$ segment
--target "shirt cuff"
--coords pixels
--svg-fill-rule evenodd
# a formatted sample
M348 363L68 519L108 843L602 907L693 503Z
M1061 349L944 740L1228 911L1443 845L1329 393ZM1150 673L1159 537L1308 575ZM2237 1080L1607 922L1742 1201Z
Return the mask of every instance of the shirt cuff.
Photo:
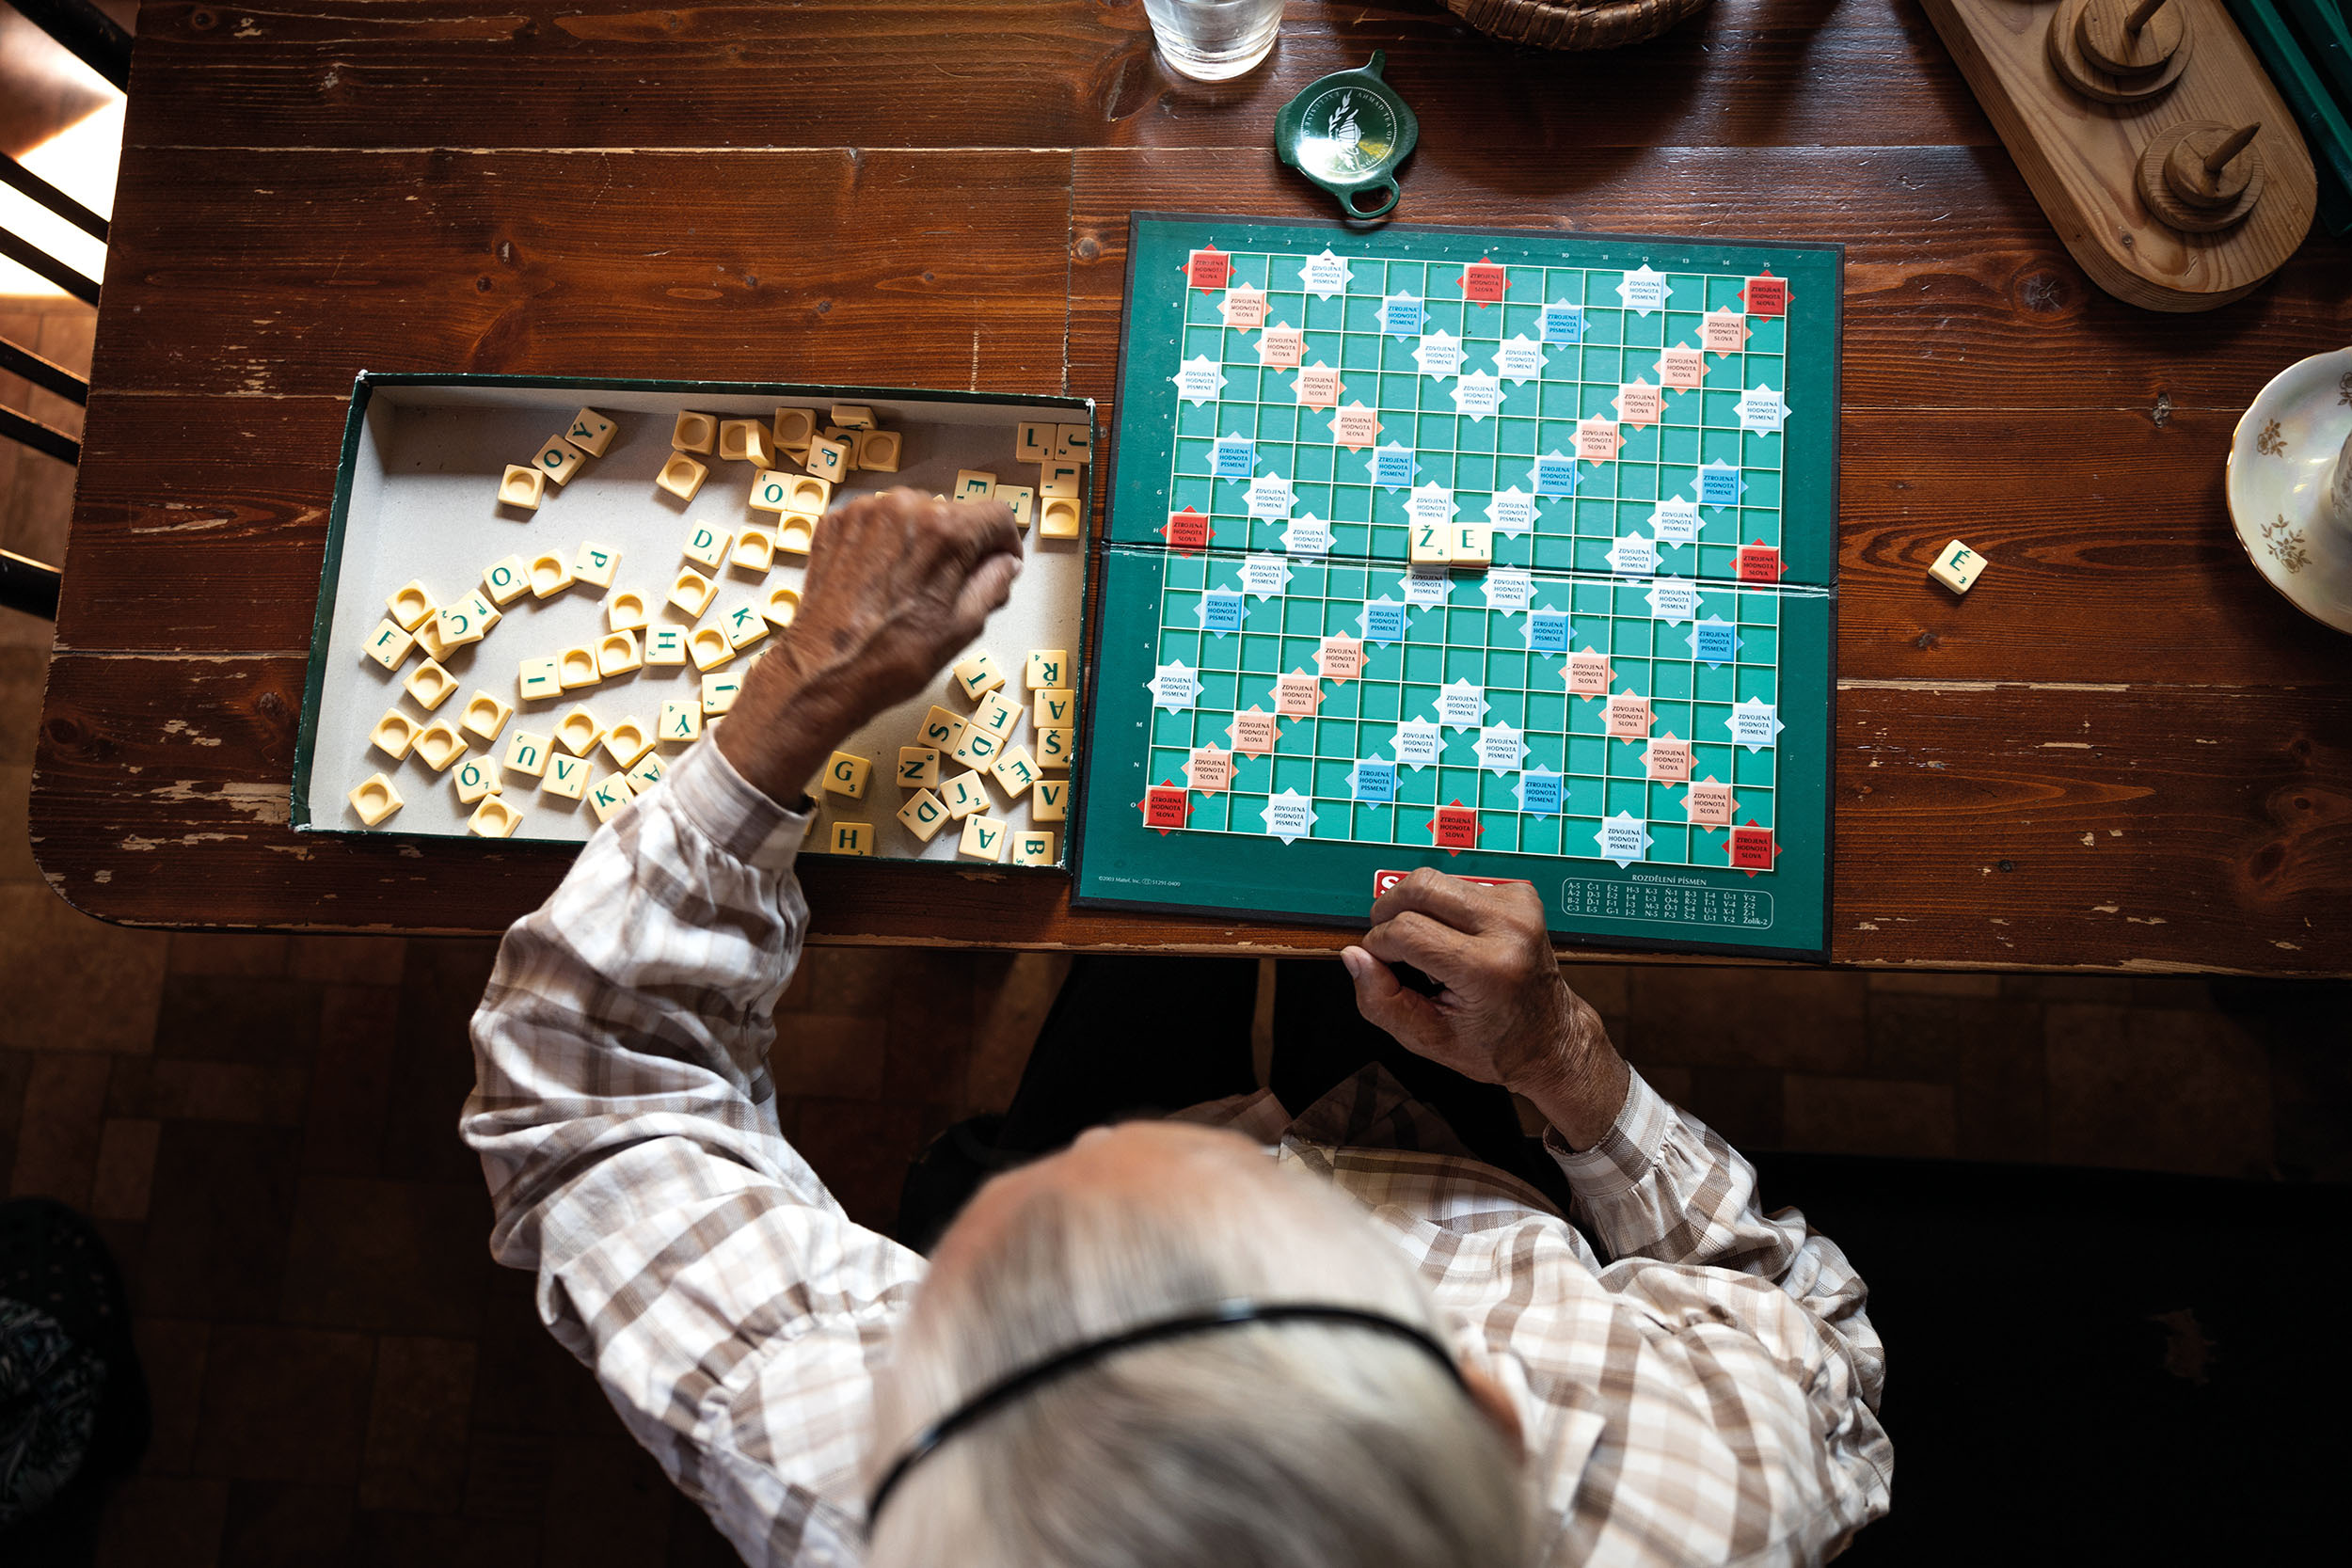
M745 780L713 741L707 739L691 747L666 772L661 786L675 809L701 833L731 856L757 869L780 872L790 870L813 818L813 810L788 810Z
M1662 1153L1664 1140L1676 1118L1674 1107L1629 1066L1629 1080L1626 1100L1613 1126L1593 1148L1581 1151L1570 1150L1555 1129L1546 1129L1545 1146L1581 1199L1602 1199L1630 1192L1648 1177Z

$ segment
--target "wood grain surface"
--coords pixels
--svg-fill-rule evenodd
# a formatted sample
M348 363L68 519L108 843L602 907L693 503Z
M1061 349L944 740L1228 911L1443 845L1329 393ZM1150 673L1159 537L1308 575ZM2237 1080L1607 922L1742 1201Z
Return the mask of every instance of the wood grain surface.
M2122 104L2096 101L2061 78L2051 63L2052 34L2079 14L2063 5L1998 0L1923 0L1923 5L2073 255L2103 289L2135 304L2160 310L2201 311L2244 295L2302 245L2316 207L2316 177L2302 134L2220 0L2179 0L2165 12L2181 31L2180 71L2161 93ZM2251 211L2225 230L2185 233L2152 213L2137 182L2142 150L2196 121L2259 128L2254 150L2265 172L2265 189Z
M2352 648L2278 601L2244 562L2222 507L2221 465L2238 410L2285 363L2352 339L2346 247L2314 239L2270 285L2222 310L2185 319L2133 311L2085 280L1910 0L1730 0L1653 45L1598 56L1497 46L1431 5L1291 6L1276 59L1240 83L1204 88L1158 65L1138 6L997 1L689 8L300 0L263 12L151 4L143 14L87 436L33 802L36 853L59 892L91 912L136 924L495 931L545 897L568 862L560 848L295 835L286 824L299 697L346 394L358 369L822 379L1094 396L1112 408L1128 212L1152 207L1321 216L1327 199L1278 166L1263 141L1273 110L1307 81L1380 49L1424 127L1398 215L1406 220L1765 237L1846 245L1834 958L1856 964L2352 972L2344 890L2352 883ZM1328 952L1343 931L1068 911L1059 885L883 866L806 865L818 940ZM1957 535L1992 562L1978 591L1957 601L1925 579L1927 562Z

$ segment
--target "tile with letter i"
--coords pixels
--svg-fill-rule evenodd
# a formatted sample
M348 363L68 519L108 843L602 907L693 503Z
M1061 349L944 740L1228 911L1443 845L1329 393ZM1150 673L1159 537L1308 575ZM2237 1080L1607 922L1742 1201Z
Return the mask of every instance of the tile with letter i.
M1033 830L1015 833L1012 841L1011 863L1023 865L1052 865L1055 862L1056 834L1047 831Z
M1070 684L1064 677L1068 665L1068 655L1064 650L1032 650L1025 660L1025 686L1031 690L1068 689Z
M825 791L853 799L863 799L872 768L870 761L864 757L842 752L834 752L825 766L822 786Z
M981 815L975 815L964 818L958 855L991 863L1001 863L1004 859L1009 830L1005 822Z
M741 689L740 674L722 673L702 676L700 697L703 713L706 719L725 713L731 708Z
M897 814L898 821L920 841L928 844L951 818L946 805L929 789L918 789Z
M901 747L898 751L897 783L903 789L927 789L936 787L940 781L940 750L928 746Z
M827 852L834 855L871 856L874 832L871 823L837 821L831 824L828 836Z

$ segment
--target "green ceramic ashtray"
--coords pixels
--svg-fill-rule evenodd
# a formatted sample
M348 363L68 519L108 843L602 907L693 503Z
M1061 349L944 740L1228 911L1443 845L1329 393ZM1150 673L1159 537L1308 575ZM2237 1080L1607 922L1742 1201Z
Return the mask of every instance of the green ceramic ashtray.
M1278 115L1274 144L1281 160L1333 194L1349 222L1372 223L1389 216L1401 194L1394 171L1418 143L1418 121L1412 111L1381 77L1386 53L1376 51L1366 67L1324 76L1304 88Z

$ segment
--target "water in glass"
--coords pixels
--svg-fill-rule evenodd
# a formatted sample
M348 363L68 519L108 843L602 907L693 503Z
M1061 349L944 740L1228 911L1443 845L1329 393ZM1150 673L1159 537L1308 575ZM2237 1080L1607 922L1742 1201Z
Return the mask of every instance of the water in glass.
M1271 51L1279 24L1283 0L1143 0L1160 50L1171 67L1184 74L1200 80L1225 80L1253 69Z

